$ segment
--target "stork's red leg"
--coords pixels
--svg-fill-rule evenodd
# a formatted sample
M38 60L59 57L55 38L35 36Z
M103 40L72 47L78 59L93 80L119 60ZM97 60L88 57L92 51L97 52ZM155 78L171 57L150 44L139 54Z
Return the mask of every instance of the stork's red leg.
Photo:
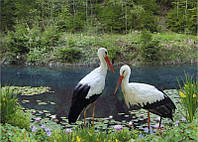
M97 102L93 102L92 117L92 124L94 127L94 121L95 109L95 103Z
M148 130L150 130L150 114L148 110Z
M160 117L158 129L161 129L161 121L162 117Z
M86 108L84 111L84 127L85 125L86 113Z

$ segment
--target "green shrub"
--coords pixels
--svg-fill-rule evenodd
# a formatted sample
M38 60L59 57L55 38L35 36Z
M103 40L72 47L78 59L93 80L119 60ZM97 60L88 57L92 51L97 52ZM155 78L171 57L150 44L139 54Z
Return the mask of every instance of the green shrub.
M152 38L152 34L148 31L144 30L145 31L142 31L140 38L141 42L140 40L140 51L143 61L149 62L154 61L159 61L160 57L160 50L161 48L159 44L159 40L155 39Z
M73 63L78 62L79 58L80 59L82 55L82 50L78 48L70 47L66 48L59 48L58 51L57 55L60 61L63 62L68 62Z
M13 89L11 89L8 87L4 88L0 87L0 104L1 110L0 108L1 123L5 123L9 120L11 115L15 113L16 113L17 110L19 106L18 103L18 99L17 101L16 95Z
M28 29L27 29L25 24L17 24L15 27L15 31L9 31L6 38L6 43L4 48L5 48L7 53L6 56L8 56L8 60L11 62L13 61L17 61L19 56L23 54L25 54L29 52L28 43L29 39L28 34Z
M7 119L7 123L12 124L10 125L16 126L23 129L24 128L29 131L30 129L30 123L31 115L28 113L26 113L19 109L17 109L17 111L13 114L10 115L8 121Z
M181 100L181 105L182 105L185 112L184 116L188 122L192 122L195 118L195 113L198 107L198 83L197 81L193 81L192 76L191 77L187 75L185 77L185 81L183 81L184 87L181 87L181 84L180 87L181 91L179 93Z
M112 60L114 60L116 57L118 51L119 53L120 47L118 46L110 46L112 47L107 47L108 53L109 58Z
M59 33L57 27L53 26L47 26L42 34L41 41L41 48L50 46L54 46L57 45L59 39L61 35L61 33Z

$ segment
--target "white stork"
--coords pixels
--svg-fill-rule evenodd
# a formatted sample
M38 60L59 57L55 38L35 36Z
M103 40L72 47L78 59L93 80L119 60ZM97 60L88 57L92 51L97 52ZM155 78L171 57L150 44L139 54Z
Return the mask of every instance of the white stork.
M84 109L84 126L85 124L86 110L89 104L93 103L92 118L93 116L93 125L94 123L94 119L95 103L96 99L101 95L103 90L104 90L105 84L105 80L107 72L108 66L107 68L107 63L109 66L113 73L114 71L114 70L110 61L107 55L109 54L105 48L101 48L99 49L98 50L98 55L100 62L100 66L92 71L83 78L80 81L76 86L73 92L72 101L68 117L70 125L71 123L75 123L80 115L80 114Z
M128 108L132 105L137 105L144 109L148 110L148 129L150 129L150 116L149 112L151 112L160 116L160 120L159 127L160 129L161 121L161 117L173 119L173 112L175 111L176 107L170 98L163 92L159 90L154 86L147 84L142 83L138 83L132 82L134 83L129 83L129 79L131 72L131 70L129 66L127 65L123 65L120 69L120 76L117 85L115 89L114 94L116 94L118 87L122 81L121 88L124 95L125 102L128 107Z

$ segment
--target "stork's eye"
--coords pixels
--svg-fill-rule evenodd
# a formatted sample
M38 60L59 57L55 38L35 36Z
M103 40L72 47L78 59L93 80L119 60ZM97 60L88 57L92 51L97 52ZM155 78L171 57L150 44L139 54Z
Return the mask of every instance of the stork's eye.
M105 51L106 56L107 55L107 51Z
M124 70L122 74L124 77L125 70Z

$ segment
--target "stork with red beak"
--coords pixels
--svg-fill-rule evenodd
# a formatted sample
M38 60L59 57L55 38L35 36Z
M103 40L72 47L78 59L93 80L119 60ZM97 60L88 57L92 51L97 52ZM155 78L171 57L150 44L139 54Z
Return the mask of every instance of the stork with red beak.
M118 88L121 82L121 87L124 97L126 105L129 107L132 105L137 105L144 109L148 110L148 129L150 129L150 116L149 112L151 112L160 116L160 120L159 127L160 129L161 121L161 117L173 119L173 112L175 111L176 107L170 98L163 92L159 90L154 86L147 84L142 83L138 83L132 82L134 83L129 83L129 79L131 72L131 70L129 66L127 65L123 65L120 69L120 76L117 85L115 89L114 94L116 94Z
M95 103L96 99L101 95L103 90L104 90L105 85L105 81L108 67L107 68L107 63L109 66L113 73L114 71L114 70L110 61L108 57L108 53L106 49L104 48L100 48L98 51L98 55L100 62L100 66L92 71L83 78L80 81L76 86L73 92L71 107L70 108L68 117L70 125L71 123L75 123L83 110L84 110L84 124L85 126L86 109L87 109L89 105L93 103L93 108L92 113L93 125L94 123L94 119Z

